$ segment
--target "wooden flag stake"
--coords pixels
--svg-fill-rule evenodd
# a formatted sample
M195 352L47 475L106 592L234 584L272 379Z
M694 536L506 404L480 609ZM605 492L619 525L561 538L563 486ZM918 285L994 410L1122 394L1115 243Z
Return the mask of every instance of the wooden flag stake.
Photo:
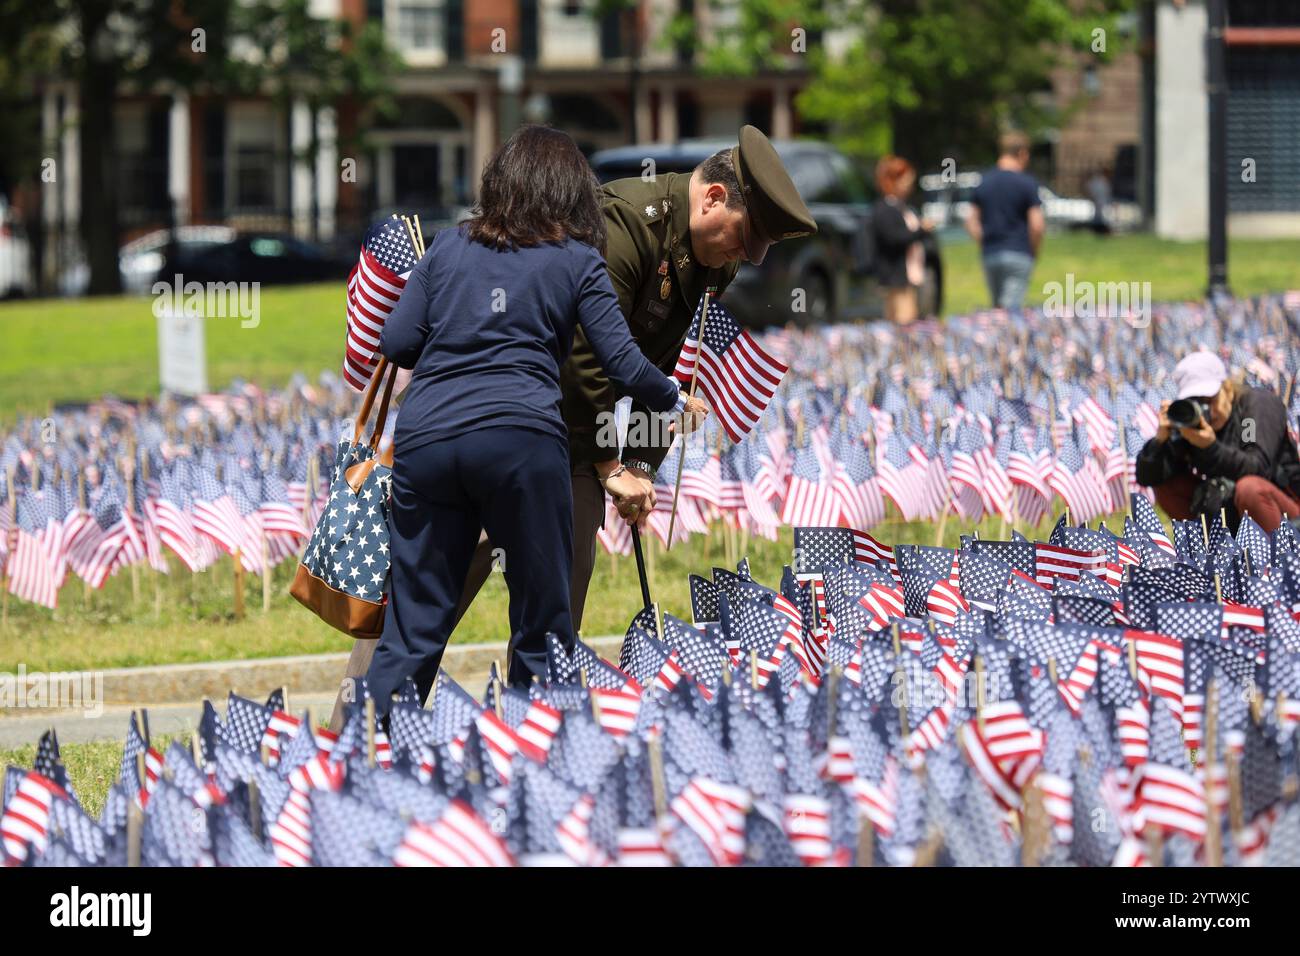
M128 805L127 834L127 866L138 868L141 864L141 850L143 819L143 809L136 800L132 799Z
M262 838L260 788L255 777L248 782L249 802L249 826L254 836L260 843Z
M1144 833L1147 846L1147 854L1150 867L1160 867L1164 866L1163 835L1159 827L1153 824L1147 824Z
M751 686L755 691L759 687L758 676L757 655L756 650L751 648L750 653L750 672Z
M1212 780L1216 757L1215 751L1217 732L1217 682L1211 681L1206 688L1205 699L1204 743L1206 775L1207 783ZM1207 830L1205 839L1207 862L1210 867L1221 867L1223 863L1222 835L1219 814L1210 793L1207 800Z
M422 255L411 220L406 215L402 215L401 220L405 226L412 244L413 249L417 252L417 255Z
M1234 752L1228 751L1225 755L1228 772L1229 794L1229 819L1230 827L1234 835L1238 834L1244 827L1241 770L1240 760Z
M657 823L661 823L665 819L667 812L664 771L660 744L657 736L651 736L647 743L649 761L651 771L652 789Z
M1204 546L1208 552L1209 543L1208 524L1204 513L1201 513L1200 518L1203 534Z
M269 552L267 536L264 529L261 536L262 582L262 607L263 613L269 612L271 597L271 563L269 557Z
M1035 774L1034 778L1026 785L1022 793L1023 813L1022 838L1022 867L1039 867L1041 854L1047 843L1048 830L1040 783L1040 774Z
M828 747L831 739L835 736L836 712L836 703L838 684L841 674L841 670L837 665L830 669L827 686L828 700L828 714L827 735Z
M936 533L935 542L936 547L942 546L946 525L951 507L953 498L951 484L945 477L944 485L946 493L945 502Z
M856 867L872 867L874 860L874 824L861 811L858 815L858 837Z
M237 548L232 556L234 572L234 615L237 620L242 620L244 616L244 583L240 549Z
M685 425L687 411L684 410L680 420L681 424L681 450L678 457L677 468L667 541L665 549L671 550L680 490L687 440ZM694 398L695 394L700 356L703 346L708 313L709 296L715 287L710 286L705 289L701 302L700 311L701 322L697 342L697 352L695 360L692 364L692 370L688 393L688 400Z
M376 753L375 721L376 715L374 698L367 696L365 701L367 752L367 765L373 769L377 764Z

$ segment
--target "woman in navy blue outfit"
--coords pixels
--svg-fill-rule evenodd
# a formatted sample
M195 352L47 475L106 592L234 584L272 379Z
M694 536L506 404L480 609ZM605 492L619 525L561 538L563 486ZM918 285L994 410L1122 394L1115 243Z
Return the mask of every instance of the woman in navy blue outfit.
M687 405L676 384L640 354L628 329L602 260L605 232L596 179L571 138L558 130L525 125L491 158L483 174L479 203L468 220L437 234L413 272L381 335L380 350L396 366L414 370L395 430L390 528L391 581L383 634L366 678L380 714L388 713L391 695L411 675L424 693L431 684L454 623L454 613L482 528L500 549L510 596L510 683L519 687L545 672L548 631L573 644L569 602L572 549L572 498L566 433L560 411L560 370L572 346L575 325L580 324L610 379L654 411L682 410ZM691 413L708 411L692 399Z

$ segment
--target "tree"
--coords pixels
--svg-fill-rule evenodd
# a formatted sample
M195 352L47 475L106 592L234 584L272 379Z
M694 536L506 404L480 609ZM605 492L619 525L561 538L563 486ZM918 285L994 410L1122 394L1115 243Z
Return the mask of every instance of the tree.
M347 20L324 20L310 15L309 0L259 0L238 7L234 17L234 29L255 44L253 52L233 66L234 84L241 92L269 92L276 104L287 113L296 101L305 103L310 116L310 143L293 159L307 163L311 172L311 232L318 239L317 160L320 150L317 121L321 110L346 98L382 109L391 109L392 76L402 61L387 45L381 25L368 20L359 31Z
M948 156L970 162L990 159L1000 130L1009 126L1034 134L1060 121L1060 111L1043 94L1051 90L1051 70L1073 50L1107 60L1121 47L1115 25L1120 14L1135 8L1135 0L782 0L705 0L712 6L734 8L734 25L702 37L681 20L675 27L693 39L710 72L743 75L774 67L790 68L790 30L802 27L812 39L829 27L861 29L841 56L831 57L822 43L807 42L807 65L813 77L795 101L805 119L826 124L832 139L844 150L867 158L894 150L926 166Z
M314 21L307 14L306 0L262 1L250 7L225 0L1 0L5 23L24 23L24 30L0 32L0 75L21 76L37 88L43 78L24 58L24 44L47 50L48 76L74 80L78 93L81 232L90 270L91 294L120 292L118 264L119 219L116 198L117 170L115 107L120 92L202 90L215 93L270 91L283 96L304 90L314 81L325 93L306 93L318 104L346 92L370 97L384 76L389 54L371 27L356 36L347 23Z

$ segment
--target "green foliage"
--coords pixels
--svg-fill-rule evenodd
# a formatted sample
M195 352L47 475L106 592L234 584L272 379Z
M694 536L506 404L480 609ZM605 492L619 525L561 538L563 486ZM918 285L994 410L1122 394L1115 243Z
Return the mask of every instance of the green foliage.
M682 16L673 25L679 39L690 38L708 75L749 75L765 69L791 69L791 29L797 26L810 31L806 65L813 77L795 102L806 120L827 124L836 143L847 152L870 158L892 149L916 157L924 166L948 155L970 162L990 160L998 132L1007 125L1035 133L1060 121L1060 112L1040 94L1050 90L1051 69L1077 55L1106 61L1125 45L1117 27L1120 15L1136 7L1132 0L855 0L700 0L716 12L727 11L730 26L704 31ZM841 56L829 57L825 48L811 39L830 26L861 28ZM1096 30L1104 31L1105 49L1094 51Z

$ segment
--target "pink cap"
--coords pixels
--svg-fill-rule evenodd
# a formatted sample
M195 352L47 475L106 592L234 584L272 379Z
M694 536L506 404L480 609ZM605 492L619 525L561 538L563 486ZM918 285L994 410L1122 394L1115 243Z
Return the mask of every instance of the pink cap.
M1182 359L1176 366L1173 373L1179 399L1203 397L1207 398L1216 395L1228 376L1227 369L1219 357L1208 351L1201 350L1190 354Z

